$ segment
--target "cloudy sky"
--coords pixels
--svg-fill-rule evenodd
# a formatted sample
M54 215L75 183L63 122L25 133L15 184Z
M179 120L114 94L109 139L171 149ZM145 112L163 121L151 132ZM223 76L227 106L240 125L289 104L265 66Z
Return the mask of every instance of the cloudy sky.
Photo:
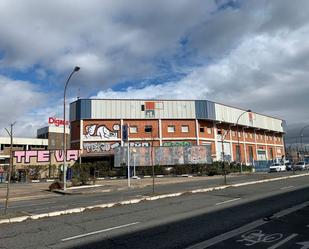
M26 137L35 136L37 128L46 125L49 116L62 117L62 99L64 82L74 67L78 65L82 68L71 80L67 95L72 102L76 97L119 98L155 98L208 99L279 117L286 120L288 125L288 137L296 136L304 125L309 124L309 17L309 1L305 0L292 1L288 0L168 0L147 1L143 0L91 0L87 1L77 0L0 0L0 7L0 134L4 135L3 128L8 126L10 122L17 121L14 134ZM305 134L309 136L309 129Z

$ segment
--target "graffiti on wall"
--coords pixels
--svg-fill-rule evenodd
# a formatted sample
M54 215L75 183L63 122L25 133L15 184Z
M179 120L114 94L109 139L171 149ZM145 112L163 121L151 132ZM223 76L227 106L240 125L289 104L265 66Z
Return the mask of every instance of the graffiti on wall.
M92 143L84 143L83 146L84 150L88 153L95 153L104 152L108 152L114 149L115 148L120 146L120 142L112 143L94 142Z
M208 145L198 146L158 147L148 147L130 148L130 165L142 166L161 165L174 165L193 164L212 163L211 152L211 144ZM127 147L120 147L115 149L115 167L120 167L123 163L127 164Z
M38 151L33 150L29 150L27 151L14 151L13 157L16 159L16 163L22 163L29 164L31 161L31 159L38 163L47 163L51 162L52 153L56 162L63 162L64 160L64 155L62 150L48 151L50 150L36 150ZM77 150L67 150L66 159L66 161L77 160L79 156L79 151Z
M185 146L191 146L192 144L191 142L185 141L180 141L178 142L163 142L163 146L166 147Z
M121 145L120 142L111 143L97 142L93 142L91 143L84 143L83 147L86 152L89 153L112 152L113 152L113 150ZM146 142L130 142L130 147L149 147L150 145L150 143ZM127 146L127 143L125 143L124 146Z
M105 125L91 124L90 125L86 125L85 129L85 133L83 136L83 140L113 140L118 138L118 132L120 129L120 125L118 124L114 124L113 126L113 130L109 130Z

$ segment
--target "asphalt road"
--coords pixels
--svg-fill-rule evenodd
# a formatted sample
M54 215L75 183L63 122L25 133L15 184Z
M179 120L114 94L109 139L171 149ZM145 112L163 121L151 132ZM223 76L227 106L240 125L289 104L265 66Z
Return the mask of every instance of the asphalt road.
M143 188L129 189L118 191L90 193L86 195L69 195L61 196L63 195L55 196L47 195L45 199L36 199L11 202L8 211L11 213L23 212L29 214L39 214L41 213L55 211L77 207L81 207L100 204L127 200L144 196L148 196L152 194L152 186L147 186ZM223 184L223 177L209 178L209 177L202 180L179 183L159 185L155 186L155 193L158 194L173 193L183 191L187 191L202 188L218 186ZM284 173L261 174L241 175L227 176L227 183L229 184L245 182L289 175L291 175L291 172L282 172ZM4 201L0 205L0 209L4 209ZM104 187L100 189L104 191Z
M309 176L290 179L221 190L202 194L195 194L153 201L146 201L142 203L105 209L94 210L76 214L12 224L0 225L0 248L119 248L186 248L225 233L259 219L272 216L273 214L309 200ZM271 220L249 231L259 230L248 235L238 234L214 245L210 248L247 248L246 241L237 241L244 238L255 236L264 241L274 240L271 242L260 242L249 248L265 248L276 249L269 247L283 240L289 238L282 246L286 246L290 243L301 249L309 248L297 243L301 243L308 240L308 233L301 233L306 227L308 219L308 207L304 208L281 218ZM267 236L277 233L282 234L280 238Z

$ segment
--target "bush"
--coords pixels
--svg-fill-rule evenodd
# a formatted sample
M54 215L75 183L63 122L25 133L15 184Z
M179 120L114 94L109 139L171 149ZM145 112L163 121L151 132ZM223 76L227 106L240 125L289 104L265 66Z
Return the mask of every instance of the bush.
M49 190L52 191L56 189L57 190L64 188L63 187L63 183L56 181L58 182L54 182L49 185Z

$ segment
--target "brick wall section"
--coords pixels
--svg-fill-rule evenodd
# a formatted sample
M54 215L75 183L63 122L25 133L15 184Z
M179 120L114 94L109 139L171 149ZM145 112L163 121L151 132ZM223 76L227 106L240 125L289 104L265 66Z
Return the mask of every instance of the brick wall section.
M163 138L181 138L196 137L196 131L195 120L162 120L162 134ZM187 132L181 132L182 126L187 126L189 127L189 131ZM172 132L168 132L168 126L174 126L175 128L175 132L171 133Z
M209 138L214 139L214 132L213 123L214 122L210 121L199 120L198 123L198 127L199 137L202 138ZM204 128L204 132L202 132L201 133L200 128Z
M145 139L146 138L150 138L148 139L154 138L158 138L159 136L159 127L158 120L123 120L124 124L129 124L129 126L136 126L137 128L137 133L130 133L129 135L130 139L139 138ZM145 126L152 126L152 132L145 132Z
M70 131L71 135L71 139L72 141L79 140L80 138L80 121L75 121L71 122L71 127Z
M244 128L245 136L243 136L243 127L239 125L239 137L241 152L241 161L245 162L244 143L243 145L244 138L246 143L246 158L248 163L250 159L249 146L252 146L254 158L257 161L257 156L256 149L262 149L267 150L267 154L269 154L269 148L273 148L273 158L277 157L281 157L284 153L282 134L259 130L255 130L252 128ZM165 120L161 120L162 142L179 142L184 141L189 142L195 146L197 137L196 132L196 122L194 119L190 120ZM130 140L137 142L152 142L154 146L159 146L159 119L142 119L140 120L123 120L123 124L127 124L137 127L137 133L130 133ZM215 136L214 131L214 122L206 120L198 120L198 126L199 144L208 143L212 143L212 154L216 154L214 140ZM234 160L236 160L236 148L238 139L237 134L237 126L233 126L229 124L221 123L216 124L218 130L222 129L222 132L228 131L224 141L230 141L230 137L232 140L232 151ZM84 120L83 134L86 133L85 127L90 124L99 126L103 125L112 132L114 132L114 125L120 125L120 120ZM72 141L79 141L79 121L71 123ZM175 132L168 132L168 126L170 125L175 127ZM145 132L145 126L152 126L152 132ZM188 132L182 132L182 126L188 126ZM79 149L79 144L72 143L72 148L76 148ZM116 131L118 139L121 137L120 132L122 131ZM200 132L200 127L204 127L204 132ZM255 141L264 145L255 145ZM267 159L272 159L269 155ZM267 148L264 144L267 143Z

